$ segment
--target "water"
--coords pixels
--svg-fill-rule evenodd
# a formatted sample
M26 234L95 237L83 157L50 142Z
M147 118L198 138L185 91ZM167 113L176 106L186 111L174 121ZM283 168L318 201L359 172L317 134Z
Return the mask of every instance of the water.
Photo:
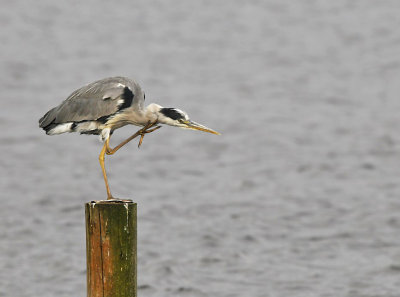
M0 115L1 133L0 296L86 296L84 212L83 203L106 197L98 159L101 146L96 137L74 135L46 136L37 126L37 120L49 109L58 104L80 85L108 76L123 75L137 79L146 92L146 101L187 110L192 119L221 132L220 136L166 127L146 137L140 151L134 142L106 160L111 189L116 197L134 199L138 204L138 283L140 296L266 296L398 296L400 269L399 235L400 219L400 160L399 111L400 39L397 1L234 1L121 1L117 3L102 1L71 1L67 3L44 1L10 1L3 3L0 15L0 85L2 90ZM125 127L112 136L115 144L134 132L135 127Z

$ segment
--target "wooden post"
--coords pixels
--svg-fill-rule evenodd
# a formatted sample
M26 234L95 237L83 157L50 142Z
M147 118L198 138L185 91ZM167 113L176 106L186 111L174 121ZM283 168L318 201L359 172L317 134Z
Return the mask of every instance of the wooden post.
M93 201L85 204L86 224L87 271L87 297L137 297L137 205L130 200L116 201L105 201Z

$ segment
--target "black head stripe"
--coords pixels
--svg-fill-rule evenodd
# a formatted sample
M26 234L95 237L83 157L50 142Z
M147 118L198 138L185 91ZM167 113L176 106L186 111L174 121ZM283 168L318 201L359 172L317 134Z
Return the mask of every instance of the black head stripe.
M174 120L184 119L184 114L183 116L180 112L173 108L162 108L160 111L161 113L167 117L168 117Z

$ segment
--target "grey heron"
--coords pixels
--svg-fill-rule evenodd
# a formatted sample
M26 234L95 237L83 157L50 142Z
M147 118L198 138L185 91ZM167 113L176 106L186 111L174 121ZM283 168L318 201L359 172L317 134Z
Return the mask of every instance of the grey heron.
M123 146L136 137L141 136L137 147L141 146L144 136L160 128L162 124L217 134L219 133L198 123L191 121L187 113L177 108L167 108L153 103L145 107L145 94L137 82L125 77L109 77L86 85L78 89L59 105L48 111L39 121L39 127L44 129L47 135L54 135L69 132L78 132L82 134L88 134L99 135L104 144L99 156L99 160L104 178L107 194L107 199L113 199L110 189L104 164L105 154L112 155ZM129 124L143 127L116 147L111 148L109 144L112 131Z

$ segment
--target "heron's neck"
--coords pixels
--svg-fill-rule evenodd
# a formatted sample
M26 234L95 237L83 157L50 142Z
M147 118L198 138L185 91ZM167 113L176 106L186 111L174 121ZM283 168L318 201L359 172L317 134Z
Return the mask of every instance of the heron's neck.
M145 110L145 114L146 118L152 121L156 121L159 119L160 111L163 107L157 104L153 103L152 103L148 105Z

